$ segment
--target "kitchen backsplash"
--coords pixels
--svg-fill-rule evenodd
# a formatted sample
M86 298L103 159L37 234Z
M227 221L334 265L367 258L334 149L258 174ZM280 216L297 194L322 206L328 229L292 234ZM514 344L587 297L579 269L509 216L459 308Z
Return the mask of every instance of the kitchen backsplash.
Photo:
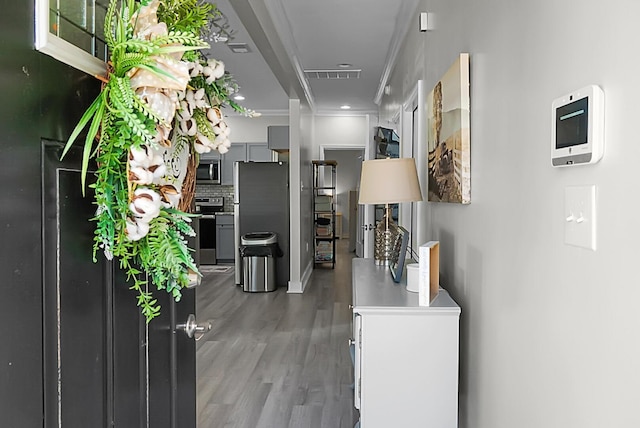
M233 209L234 185L221 185L201 184L196 186L196 197L224 197L224 212L232 213Z

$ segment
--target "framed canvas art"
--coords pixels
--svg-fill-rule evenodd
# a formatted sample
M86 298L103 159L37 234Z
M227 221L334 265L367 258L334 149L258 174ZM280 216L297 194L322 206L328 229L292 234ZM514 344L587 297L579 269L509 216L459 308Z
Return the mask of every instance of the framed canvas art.
M449 202L466 204L470 203L470 107L469 84L469 53L462 53L427 96L426 104L427 110L428 177L428 200L435 202Z

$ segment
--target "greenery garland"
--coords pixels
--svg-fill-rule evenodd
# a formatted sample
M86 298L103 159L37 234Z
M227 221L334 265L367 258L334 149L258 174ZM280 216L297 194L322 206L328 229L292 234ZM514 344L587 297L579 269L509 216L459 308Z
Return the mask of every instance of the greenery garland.
M229 131L219 109L225 105L249 116L255 113L239 106L230 99L237 86L222 64L214 60L207 60L199 50L210 46L200 37L211 20L216 20L220 15L213 5L200 0L110 0L105 19L105 38L110 54L107 77L97 77L104 82L102 91L82 116L64 148L63 158L84 128L89 127L84 143L82 166L82 186L84 190L90 158L97 162L96 180L90 187L94 188L96 207L93 259L101 249L108 259L116 258L137 293L137 303L148 322L160 314L160 306L147 287L149 278L158 290L165 290L178 302L182 290L198 272L185 238L195 234L190 224L192 216L177 209L182 190L167 175L162 153L172 146L173 150L188 150L188 155L216 150L224 154L230 144L228 139Z

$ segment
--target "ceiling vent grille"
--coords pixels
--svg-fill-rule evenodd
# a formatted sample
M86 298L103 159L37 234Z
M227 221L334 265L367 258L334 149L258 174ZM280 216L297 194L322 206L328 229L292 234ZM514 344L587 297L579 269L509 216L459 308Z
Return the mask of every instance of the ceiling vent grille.
M251 52L250 48L249 47L246 43L227 43L227 45L232 52L237 53L247 53Z
M351 79L359 79L361 71L362 70L358 69L342 70L344 69L336 70L304 70L305 76L309 79L332 80Z

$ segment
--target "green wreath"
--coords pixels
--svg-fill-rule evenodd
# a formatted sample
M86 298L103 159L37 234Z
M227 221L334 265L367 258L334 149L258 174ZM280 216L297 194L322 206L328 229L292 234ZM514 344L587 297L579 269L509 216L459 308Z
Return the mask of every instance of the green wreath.
M200 0L111 0L105 18L104 32L110 55L107 76L98 78L103 81L102 90L81 118L66 144L63 157L83 130L89 126L84 143L82 166L82 186L84 190L90 159L95 159L97 166L94 188L96 208L93 259L101 250L108 259L117 259L137 294L137 303L148 322L160 314L160 306L147 286L149 279L158 290L165 290L178 302L182 291L199 274L185 237L195 235L190 221L193 216L179 209L185 170L168 172L166 156L177 153L197 159L199 154L214 150L224 153L230 145L229 132L220 109L226 105L247 115L255 114L231 101L230 97L238 87L219 61L206 59L200 50L209 46L201 37L211 20L216 20L220 15L213 5Z

